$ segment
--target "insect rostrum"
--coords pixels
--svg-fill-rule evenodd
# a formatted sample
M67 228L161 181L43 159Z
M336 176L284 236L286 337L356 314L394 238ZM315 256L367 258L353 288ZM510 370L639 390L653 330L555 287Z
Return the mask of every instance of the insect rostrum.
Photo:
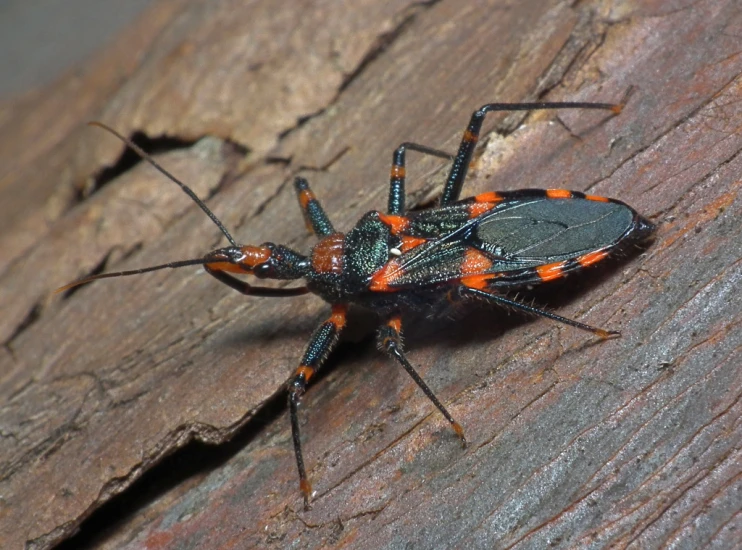
M288 386L292 435L304 505L308 508L312 492L303 459L297 409L308 384L339 339L350 304L374 310L385 320L378 331L378 346L401 365L444 416L465 445L463 430L406 359L401 342L403 312L449 301L478 300L538 315L608 338L619 334L568 319L506 296L507 292L559 279L571 272L579 271L650 237L655 226L621 201L571 191L531 189L503 192L490 192L459 200L460 194L484 118L488 112L545 109L596 109L619 113L623 106L603 103L496 103L485 105L473 113L456 155L414 143L404 143L394 150L387 209L366 213L348 233L338 233L304 178L295 178L295 188L307 227L320 239L307 256L276 243L240 246L209 208L188 188L133 143L101 123L91 123L113 133L185 191L221 230L231 245L213 251L198 259L183 260L136 270L99 274L71 283L59 291L98 279L138 274L160 269L199 265L218 280L247 296L288 297L313 292L331 305L331 315L315 331ZM447 159L453 162L437 208L413 212L405 210L405 154L410 150ZM304 279L305 286L285 288L259 287L237 278L233 274L285 280Z

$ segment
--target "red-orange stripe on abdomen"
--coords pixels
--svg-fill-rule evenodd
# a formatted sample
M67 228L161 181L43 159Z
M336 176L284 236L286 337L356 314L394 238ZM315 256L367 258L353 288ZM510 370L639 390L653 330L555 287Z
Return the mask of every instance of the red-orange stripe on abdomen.
M604 250L600 250L598 251L591 252L577 258L577 262L583 267L587 267L596 263L606 258L610 254Z
M540 278L544 282L548 282L560 278L564 276L564 270L565 262L557 262L555 263L547 264L537 267L536 270Z
M574 197L571 191L562 189L546 189L546 197L553 199L569 199Z

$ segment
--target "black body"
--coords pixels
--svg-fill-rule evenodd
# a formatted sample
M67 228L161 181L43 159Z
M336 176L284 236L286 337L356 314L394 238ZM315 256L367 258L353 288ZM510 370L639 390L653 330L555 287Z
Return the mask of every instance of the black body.
M404 143L394 151L387 212L370 211L346 234L337 232L304 178L296 178L295 187L307 227L320 239L308 256L275 244L239 246L212 212L189 189L128 140L99 123L93 123L111 131L181 187L205 211L232 244L197 259L180 261L138 270L90 276L60 290L97 279L142 273L162 268L201 264L215 278L247 296L289 297L312 292L333 306L331 316L316 329L288 386L293 441L305 505L309 506L311 491L303 461L297 409L309 381L338 341L350 303L377 311L384 321L378 332L378 346L401 365L448 420L464 445L464 432L406 359L401 342L403 310L433 306L445 301L474 299L546 317L608 338L619 334L568 319L505 296L510 292L555 280L590 266L648 239L655 227L626 204L616 200L571 191L531 189L505 192L491 192L458 200L486 112L543 109L599 109L619 113L623 106L599 103L534 103L526 104L488 104L473 113L456 155L412 143ZM453 161L438 207L413 213L405 210L405 158L407 149ZM273 279L305 279L306 286L290 288L256 287L231 274L244 274Z

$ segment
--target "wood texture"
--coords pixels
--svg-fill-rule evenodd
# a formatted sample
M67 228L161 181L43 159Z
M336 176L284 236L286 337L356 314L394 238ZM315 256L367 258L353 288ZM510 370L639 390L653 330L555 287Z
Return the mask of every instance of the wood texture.
M645 252L538 295L564 315L624 333L621 339L598 343L568 327L480 310L454 321L419 319L406 325L408 356L466 430L471 446L463 452L448 427L404 372L376 352L370 335L344 343L308 393L302 408L306 459L317 494L312 511L302 511L282 390L311 332L328 308L313 296L287 300L245 299L192 268L94 284L50 301L53 287L98 268L124 269L199 255L222 243L216 228L172 185L140 164L98 189L88 182L122 152L121 145L95 130L60 125L55 141L37 153L7 158L49 185L22 204L35 217L55 192L67 197L38 232L19 216L3 230L3 241L24 244L2 249L0 388L0 547L47 548L72 535L85 518L119 493L148 492L135 482L168 457L170 482L93 539L89 522L74 544L108 548L258 547L461 548L732 546L742 526L742 382L740 336L742 117L742 11L734 0L681 1L369 2L224 2L161 2L153 8L162 30L143 44L123 77L74 116L97 117L128 134L178 138L182 146L158 159L195 187L239 240L256 244L269 240L308 250L313 240L307 236L289 182L298 173L306 175L338 228L347 229L366 210L384 208L392 149L405 140L454 151L470 113L484 102L535 99L617 101L633 90L621 116L566 112L494 119L464 193L524 187L565 187L623 199L659 224L656 242ZM446 166L410 156L410 205L428 203L439 190ZM124 54L112 46L95 63L108 68ZM19 184L3 185L0 190L12 202ZM14 136L12 123L0 131L2 144ZM192 440L221 444L194 452Z

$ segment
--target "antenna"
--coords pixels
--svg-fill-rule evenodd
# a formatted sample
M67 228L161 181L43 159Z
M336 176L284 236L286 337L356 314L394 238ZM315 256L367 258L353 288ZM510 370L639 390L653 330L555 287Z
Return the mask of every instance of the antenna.
M136 275L158 270L168 268L175 268L193 265L204 265L210 262L208 258L201 258L200 259L182 260L159 265L131 270L116 272L109 272L90 276L74 281L55 290L54 293L60 293L70 289L90 282L94 280L108 278Z
M217 217L193 191L184 183L169 172L159 164L148 154L141 148L129 139L125 137L112 128L101 122L97 121L91 121L87 125L98 127L105 130L119 139L157 170L179 186L206 214L214 223L225 236L232 246L238 247L236 242L228 231Z

